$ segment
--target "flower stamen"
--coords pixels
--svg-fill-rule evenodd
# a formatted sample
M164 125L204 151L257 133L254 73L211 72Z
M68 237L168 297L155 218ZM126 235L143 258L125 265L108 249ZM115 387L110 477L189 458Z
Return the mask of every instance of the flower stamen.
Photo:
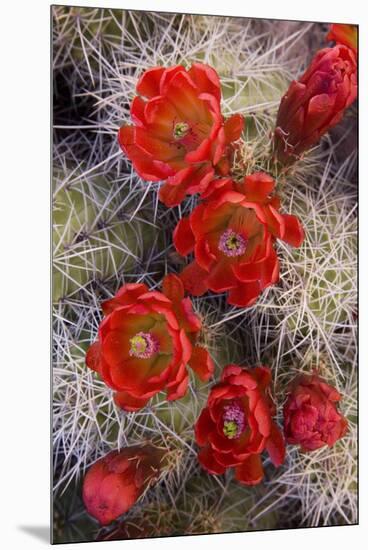
M241 235L235 232L231 229L228 229L221 235L218 246L219 250L223 252L227 256L231 257L235 257L244 254L248 241Z
M244 412L238 403L234 402L224 407L223 424L223 432L225 436L229 439L234 439L239 437L244 430L245 424L245 416Z
M189 124L185 122L180 122L176 123L173 129L173 136L175 140L180 140L184 138L188 133L190 129L190 128Z
M144 359L150 358L154 354L158 352L159 348L159 344L156 337L149 333L139 332L133 337L129 340L131 346L129 351L129 355L137 358Z

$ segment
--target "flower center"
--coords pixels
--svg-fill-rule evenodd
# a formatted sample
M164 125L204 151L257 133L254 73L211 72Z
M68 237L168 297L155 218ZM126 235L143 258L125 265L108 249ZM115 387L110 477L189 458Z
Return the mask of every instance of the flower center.
M238 427L235 421L228 421L224 422L223 432L226 437L230 439L235 438L237 435L238 431Z
M230 229L228 229L221 235L218 247L226 256L233 257L241 255L245 252L248 240L241 235L237 233Z
M173 137L177 140L179 140L185 137L188 133L190 129L190 127L188 123L184 122L179 122L175 124L173 131Z
M245 416L243 410L238 403L234 402L224 407L223 424L223 432L226 437L230 439L238 438L243 431L245 426Z
M159 350L159 344L155 336L149 333L139 332L133 337L129 341L131 346L130 348L129 355L142 359L146 359L151 357L155 353Z

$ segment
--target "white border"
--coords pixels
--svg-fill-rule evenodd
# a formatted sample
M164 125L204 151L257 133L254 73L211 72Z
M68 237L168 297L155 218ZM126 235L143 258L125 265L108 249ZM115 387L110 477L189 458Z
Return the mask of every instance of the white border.
M49 3L43 0L23 1L3 3L1 10L1 139L1 231L2 253L1 276L2 344L1 365L3 370L1 398L1 477L0 504L2 509L0 538L3 549L26 548L30 550L44 547L48 544L29 534L29 530L49 526L49 363L49 151ZM360 184L360 281L361 315L360 378L361 398L360 477L361 487L360 510L361 526L272 532L130 541L119 543L135 550L185 548L189 546L219 548L224 544L236 548L244 546L262 548L320 548L345 549L354 546L360 548L359 540L367 537L368 487L365 467L368 463L366 422L367 418L368 360L363 338L367 331L367 231L368 217L366 213L368 181L367 166L368 148L366 127L368 122L367 50L368 18L364 12L363 2L352 0L345 2L313 0L301 1L262 0L258 2L207 0L186 0L184 4L172 0L86 1L80 0L74 4L134 9L149 9L174 12L179 11L268 18L350 22L360 24ZM70 550L85 548L83 544L64 546ZM111 541L106 548L116 548Z

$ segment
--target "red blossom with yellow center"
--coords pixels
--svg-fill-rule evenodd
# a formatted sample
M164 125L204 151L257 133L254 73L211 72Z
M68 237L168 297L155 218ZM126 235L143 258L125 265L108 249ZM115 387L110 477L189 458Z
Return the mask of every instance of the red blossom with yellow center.
M113 299L104 302L102 306L105 316L99 327L98 340L89 348L86 358L87 366L99 373L105 383L115 391L114 399L119 406L128 411L135 411L145 406L151 397L161 391L166 391L168 400L178 399L186 393L188 384L188 367L192 368L202 381L207 381L213 373L214 365L207 351L196 343L201 327L201 321L194 312L190 299L184 297L184 288L180 279L174 275L167 275L163 282L163 292L150 291L145 284L125 284Z
M305 235L297 217L279 213L280 202L278 196L274 194L275 181L265 173L260 172L245 177L242 183L236 183L229 179L217 180L214 187L203 195L205 201L196 207L189 216L181 219L174 231L173 240L177 251L184 256L194 252L194 261L187 266L180 275L186 290L195 295L200 295L209 290L216 292L228 291L228 303L239 306L248 306L254 303L265 288L277 282L279 277L279 265L274 246L277 238L281 239L294 246L300 246Z
M206 406L202 411L195 426L195 435L197 444L201 447L198 456L199 462L210 474L223 474L229 468L235 468L235 477L241 483L247 485L254 485L259 483L264 476L261 458L261 452L267 450L275 466L281 465L285 457L285 446L282 434L272 417L275 413L275 408L269 394L269 388L271 381L271 372L269 368L263 366L254 368L243 368L237 365L227 365L223 371L221 382L217 384L211 389Z
M300 445L302 451L311 451L326 446L332 447L346 433L348 424L346 419L337 409L337 404L342 397L335 388L328 384L318 375L315 373L311 375L298 375L291 385L289 395L284 407L284 431L287 443Z
M144 179L150 181L166 180L160 191L160 200L168 206L178 205L187 194L201 193L206 189L216 174L225 175L229 172L233 152L232 142L238 140L243 128L243 118L239 115L234 115L225 121L220 108L221 92L220 81L215 70L206 64L194 63L188 71L180 65L169 68L157 67L145 71L137 83L137 95L131 105L131 115L134 125L121 127L118 135L120 146L133 163L136 172Z

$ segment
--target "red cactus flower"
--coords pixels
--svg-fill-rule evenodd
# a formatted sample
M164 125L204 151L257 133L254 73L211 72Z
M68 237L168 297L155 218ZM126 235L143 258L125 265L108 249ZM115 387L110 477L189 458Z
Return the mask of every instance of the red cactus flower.
M290 164L299 158L302 153L317 143L323 134L340 122L346 110L357 97L357 63L355 54L351 49L343 45L337 46L320 50L313 59L308 69L298 81L293 81L280 103L274 136L274 150L276 158L284 164Z
M311 451L326 445L330 447L334 445L337 440L344 436L347 430L347 421L342 414L338 412L336 405L341 398L337 390L328 384L316 374L311 375L300 375L293 382L290 389L290 394L284 407L284 431L287 442L293 444L300 445L302 451Z
M358 29L356 25L342 24L332 24L326 38L328 40L334 41L338 44L344 45L352 49L356 54L358 46Z
M239 138L243 127L243 118L239 115L235 115L224 121L220 108L221 91L219 79L215 70L208 65L195 63L188 71L181 65L168 68L158 67L147 70L138 81L137 90L139 96L135 97L131 105L131 116L135 125L121 127L118 135L120 146L133 163L135 170L143 179L153 181L167 180L160 192L160 199L168 206L179 204L186 194L201 193L213 178L216 172L222 175L228 173L231 150L231 143Z
M216 188L204 194L206 201L196 207L189 216L180 220L174 231L173 238L176 250L184 256L194 251L194 261L187 266L180 275L186 290L195 295L201 295L209 289L215 292L229 291L228 303L239 306L248 306L254 303L260 294L266 287L275 283L279 277L279 265L274 246L275 239L280 238L294 246L300 246L305 235L297 217L279 213L280 202L277 195L273 195L275 181L265 173L260 172L245 177L243 183L236 183L228 179L216 180Z
M150 484L158 478L164 455L164 451L150 444L133 446L125 448L120 451L112 451L92 465L84 478L82 495L85 506L89 514L96 518L101 525L107 525L130 509Z
M102 306L105 316L99 327L98 340L89 348L86 358L87 366L99 373L106 384L116 391L114 398L117 405L128 411L135 411L143 407L153 395L163 390L167 391L167 400L175 400L187 393L188 377L187 365L193 369L202 381L208 380L213 373L214 365L207 351L202 347L195 345L201 326L200 320L193 311L190 299L184 297L183 284L176 275L167 275L163 283L163 293L149 290L145 284L126 284L121 288L113 299L103 302Z
M272 417L275 413L275 408L268 394L271 377L271 371L268 367L245 368L235 365L228 365L224 370L220 383L211 388L206 407L202 410L195 427L195 435L197 443L201 448L198 457L200 463L210 474L223 474L229 468L235 467L235 477L241 483L247 485L256 485L262 480L264 474L260 455L266 448L274 465L278 466L282 464L285 458L285 447L282 434Z

